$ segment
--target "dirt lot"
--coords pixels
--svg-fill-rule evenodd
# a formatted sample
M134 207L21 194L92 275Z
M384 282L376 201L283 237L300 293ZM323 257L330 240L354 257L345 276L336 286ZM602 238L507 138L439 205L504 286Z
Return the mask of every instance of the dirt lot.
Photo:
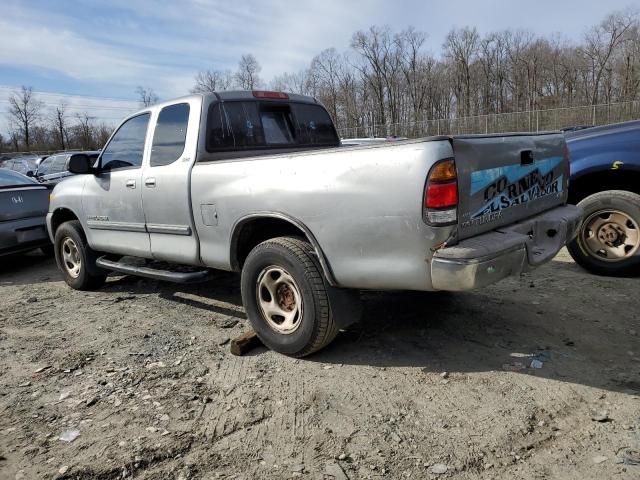
M640 479L640 279L608 279L586 275L564 254L535 272L472 294L366 293L363 323L342 333L329 348L305 360L294 360L259 348L246 357L232 357L227 341L246 330L236 275L221 274L211 284L184 287L114 275L100 292L75 292L61 282L53 261L34 254L2 262L0 284L0 478L135 479L293 478L330 479L397 478L487 478Z

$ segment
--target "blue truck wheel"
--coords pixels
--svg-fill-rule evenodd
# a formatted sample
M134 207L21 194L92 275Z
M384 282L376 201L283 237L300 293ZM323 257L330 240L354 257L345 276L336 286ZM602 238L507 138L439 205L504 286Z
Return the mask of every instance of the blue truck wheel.
M584 211L584 219L577 236L568 246L568 250L575 261L584 268L594 273L601 275L616 276L633 274L640 271L640 195L631 192L620 190L609 190L590 195L578 204Z

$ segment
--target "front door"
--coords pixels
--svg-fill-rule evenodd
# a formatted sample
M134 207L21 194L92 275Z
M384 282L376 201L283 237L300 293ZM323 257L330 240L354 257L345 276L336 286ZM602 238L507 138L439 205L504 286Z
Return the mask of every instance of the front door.
M190 197L190 175L196 152L197 137L200 112L200 104L196 101L185 102L167 106L159 110L154 129L149 161L145 163L142 178L142 192L147 228L149 233L153 258L185 264L199 265L199 255L198 242L192 217Z
M87 235L90 246L99 251L111 252L142 257L151 257L149 235L146 230L142 198L142 168L150 113L143 113L127 120L120 126L100 155L97 166L98 170L95 175L89 177L85 185L82 197L87 227Z

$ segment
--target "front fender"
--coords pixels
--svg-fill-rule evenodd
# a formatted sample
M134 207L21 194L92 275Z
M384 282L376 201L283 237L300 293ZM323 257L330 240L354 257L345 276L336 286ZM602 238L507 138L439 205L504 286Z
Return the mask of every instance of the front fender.
M79 175L68 179L56 185L50 195L49 210L47 217L47 227L51 238L55 235L55 229L59 223L55 220L61 215L65 222L70 217L75 217L82 225L85 232L87 231L86 220L82 204L82 196L86 179L86 175Z

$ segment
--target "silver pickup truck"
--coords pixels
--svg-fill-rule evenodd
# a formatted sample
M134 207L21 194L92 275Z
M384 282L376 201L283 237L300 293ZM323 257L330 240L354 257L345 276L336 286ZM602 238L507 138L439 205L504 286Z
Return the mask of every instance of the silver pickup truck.
M95 164L76 154L68 167L76 175L54 187L47 222L60 270L69 286L82 290L100 287L110 270L182 283L206 279L210 269L241 272L241 297L252 326L266 346L292 356L305 356L327 345L342 327L358 319L359 289L466 290L481 287L548 262L575 234L581 219L581 209L567 205L568 154L562 133L435 137L369 146L342 146L328 112L313 98L278 92L249 91L195 95L151 106L125 119L112 135ZM177 266L159 270L158 263Z

